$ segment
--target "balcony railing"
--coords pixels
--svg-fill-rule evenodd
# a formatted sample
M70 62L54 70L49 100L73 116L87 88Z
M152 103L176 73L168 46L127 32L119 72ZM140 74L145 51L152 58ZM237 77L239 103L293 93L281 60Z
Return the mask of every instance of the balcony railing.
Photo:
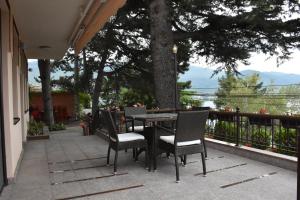
M275 115L267 114L241 113L238 111L234 112L216 111L211 110L209 114L209 118L207 122L207 130L206 137L214 139L234 143L238 146L243 145L264 150L267 150L287 155L296 156L297 152L296 148L297 144L297 128L300 127L300 116ZM114 113L116 122L121 130L125 127L123 119L123 111ZM174 109L161 109L159 110L148 110L149 113L174 112ZM100 119L98 124L101 128L101 121L104 121Z
M300 125L300 117L298 116L275 115L265 114L244 113L236 112L232 112L210 111L207 129L207 137L229 142L234 143L237 145L243 145L265 150L269 150L275 152L288 155L296 156L297 134L297 129Z

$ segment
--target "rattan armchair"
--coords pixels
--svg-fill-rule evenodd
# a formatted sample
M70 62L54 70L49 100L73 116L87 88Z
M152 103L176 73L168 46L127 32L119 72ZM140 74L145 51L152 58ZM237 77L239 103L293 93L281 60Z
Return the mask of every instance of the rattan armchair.
M109 166L110 160L110 152L112 148L115 152L114 167L114 174L118 173L117 172L117 168L118 152L119 151L132 148L134 149L141 148L145 149L145 164L147 168L148 166L148 146L144 136L140 134L133 132L124 133L120 133L116 126L111 114L110 111L102 111L105 119L109 135L109 143L107 157L107 163Z
M203 174L206 175L206 170L205 155L204 145L203 145L205 129L206 121L208 117L208 111L190 111L188 112L179 112L176 124L176 130L174 131L174 135L160 136L158 144L160 149L167 152L174 154L175 159L176 177L176 182L179 182L179 174L178 161L178 157L183 157L184 164L186 164L186 155L200 153L201 155L203 170Z

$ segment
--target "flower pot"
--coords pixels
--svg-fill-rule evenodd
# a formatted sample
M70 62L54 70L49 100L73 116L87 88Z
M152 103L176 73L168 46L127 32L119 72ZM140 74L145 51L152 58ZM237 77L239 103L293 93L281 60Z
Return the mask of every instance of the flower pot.
M46 135L41 135L29 136L28 134L27 138L27 141L40 140L44 140L49 139L49 135L45 134Z

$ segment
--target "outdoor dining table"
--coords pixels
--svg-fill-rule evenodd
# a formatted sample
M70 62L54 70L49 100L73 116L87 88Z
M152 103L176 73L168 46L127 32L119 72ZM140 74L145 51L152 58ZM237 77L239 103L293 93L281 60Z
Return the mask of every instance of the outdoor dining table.
M128 119L141 121L145 124L147 124L151 123L153 127L153 130L152 135L153 133L152 140L152 151L150 157L150 170L151 168L151 163L153 166L153 170L156 170L157 166L156 168L157 144L158 138L157 129L158 125L160 122L175 121L177 120L177 113L155 113L153 114L140 114L127 116Z

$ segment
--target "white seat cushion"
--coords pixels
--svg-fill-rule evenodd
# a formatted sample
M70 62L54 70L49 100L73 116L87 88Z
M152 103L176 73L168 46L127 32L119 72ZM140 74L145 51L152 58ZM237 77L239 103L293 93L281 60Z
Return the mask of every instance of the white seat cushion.
M139 140L143 140L145 139L144 136L137 133L132 132L130 133L126 133L118 134L119 143L120 142L125 142Z
M191 141L179 142L178 141L177 146L186 146L190 145L201 144L201 140L193 140ZM175 145L174 144L175 136L173 135L169 136L160 136L160 139L167 143Z
M138 131L136 132L143 131L144 130L144 126L134 126L134 131ZM128 126L128 131L132 131L132 126L130 126L129 128Z

